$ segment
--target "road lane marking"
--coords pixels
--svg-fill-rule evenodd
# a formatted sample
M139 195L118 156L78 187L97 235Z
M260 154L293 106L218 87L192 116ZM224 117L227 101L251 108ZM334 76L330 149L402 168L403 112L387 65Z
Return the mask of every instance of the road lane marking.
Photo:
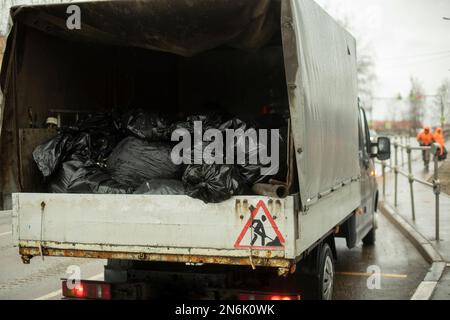
M96 275L89 278L87 279L90 280L97 280L101 279L104 275L103 271L102 273L100 273Z
M359 272L338 272L334 273L337 275L352 276L357 276L368 277L373 275L375 273ZM407 278L407 275L403 274L390 274L382 273L380 274L382 277L389 278Z
M12 234L12 231L10 231L8 232L0 233L0 236L4 236L7 235Z
M34 299L35 300L47 300L53 298L57 296L62 296L62 291L63 290L59 289L57 290L56 290L47 294ZM89 280L98 280L102 278L104 274L103 272L86 279Z
M55 291L54 291L40 297L33 299L36 300L47 300L51 298L55 297L59 295L62 295L62 290L60 289Z

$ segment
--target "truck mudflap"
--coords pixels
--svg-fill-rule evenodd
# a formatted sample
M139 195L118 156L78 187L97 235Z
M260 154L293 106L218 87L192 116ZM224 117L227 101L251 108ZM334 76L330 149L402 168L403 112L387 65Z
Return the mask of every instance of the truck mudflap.
M13 195L13 237L25 264L34 256L56 256L172 262L240 265L278 267L281 273L289 272L296 260L295 251L297 215L294 208L294 195L281 199L258 196L238 196L218 204L206 204L198 200L183 196L149 195L118 195L17 193Z

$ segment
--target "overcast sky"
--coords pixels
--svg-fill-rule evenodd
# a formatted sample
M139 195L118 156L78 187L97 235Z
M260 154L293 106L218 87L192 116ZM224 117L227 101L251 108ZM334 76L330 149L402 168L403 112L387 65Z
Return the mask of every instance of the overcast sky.
M435 94L438 86L446 78L450 78L450 21L443 20L443 16L450 17L450 0L317 0L331 15L340 18L347 17L353 31L359 39L370 45L376 58L376 71L378 79L376 88L375 97L393 97L400 93L406 97L410 88L410 77L414 76L421 80L427 94ZM393 107L394 102L380 100L374 102L374 118L383 119L387 117L386 108Z

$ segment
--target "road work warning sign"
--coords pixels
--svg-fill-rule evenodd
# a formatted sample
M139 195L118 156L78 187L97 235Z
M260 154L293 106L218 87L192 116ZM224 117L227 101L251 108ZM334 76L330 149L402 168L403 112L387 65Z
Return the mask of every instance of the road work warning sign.
M249 219L242 230L234 244L235 248L249 248L260 249L283 250L285 241L278 228L276 222L276 218L273 217L262 200L260 200L252 212Z

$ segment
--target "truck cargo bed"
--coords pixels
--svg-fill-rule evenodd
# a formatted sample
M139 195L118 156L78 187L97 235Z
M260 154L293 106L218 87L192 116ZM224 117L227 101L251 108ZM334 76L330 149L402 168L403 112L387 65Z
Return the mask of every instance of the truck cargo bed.
M284 199L275 199L259 196L238 196L218 204L207 204L187 196L145 195L56 194L40 193L15 193L13 197L13 233L15 245L19 246L20 253L26 263L33 256L60 256L158 261L251 265L279 267L289 267L295 260L295 223L294 196L290 196ZM238 239L245 233L244 228L252 224L249 220L255 210L261 206L267 209L284 241L282 245L274 247L239 243Z

